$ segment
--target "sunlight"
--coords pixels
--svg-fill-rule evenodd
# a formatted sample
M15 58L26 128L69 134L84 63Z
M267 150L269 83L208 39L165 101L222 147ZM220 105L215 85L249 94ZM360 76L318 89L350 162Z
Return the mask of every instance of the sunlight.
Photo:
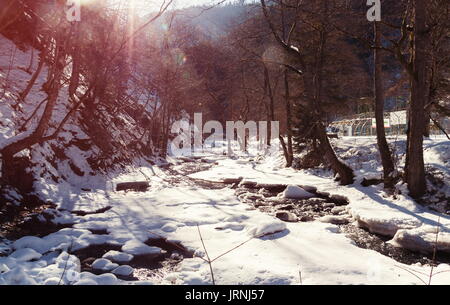
M98 0L80 0L81 7L82 6L88 6L96 2L98 2Z

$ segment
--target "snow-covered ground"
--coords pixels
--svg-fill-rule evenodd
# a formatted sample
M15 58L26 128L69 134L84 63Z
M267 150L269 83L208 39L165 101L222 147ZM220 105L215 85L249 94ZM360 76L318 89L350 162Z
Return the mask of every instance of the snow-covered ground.
M372 250L361 249L335 225L318 221L303 223L287 223L241 202L231 187L209 189L191 182L185 177L175 184L170 173L158 167L142 162L124 172L116 170L105 174L95 173L86 161L92 152L85 152L73 146L67 147L63 145L73 137L81 139L87 136L74 125L68 124L60 139L52 144L64 149L67 159L58 161L57 166L47 161L55 155L49 143L32 151L31 157L38 179L35 184L36 193L43 199L56 204L58 209L49 209L46 213L53 216L52 222L71 226L41 238L28 236L15 241L0 239L0 284L144 284L211 284L210 270L199 234L199 228L210 259L219 258L212 263L216 284L422 284L411 272L415 272L426 281L431 267L419 265L409 266L401 264ZM215 181L240 177L258 183L312 186L323 192L343 196L351 203L346 208L356 225L362 226L373 232L390 236L392 244L412 249L419 247L426 250L432 247L439 227L438 249L450 250L450 218L431 211L417 204L409 198L404 185L396 186L401 193L394 198L385 196L381 186L362 187L359 183L364 178L378 178L381 171L374 138L345 138L335 142L339 153L355 170L357 177L354 185L344 187L337 184L330 173L324 170L299 171L285 168L282 154L277 154L264 158L251 154L237 154L230 159L220 153L203 155L213 166L208 170L190 175L191 178ZM6 146L13 137L18 123L29 117L44 96L40 90L44 77L39 78L18 118L12 107L17 93L23 90L30 75L24 71L31 52L14 51L11 43L0 40L0 80L8 86L1 97L0 110L0 147ZM162 250L144 243L157 235L179 242L196 254L193 258L186 258L171 271L144 281L120 281L117 276L130 274L133 270L126 266L135 255L158 255ZM440 170L444 181L449 181L450 141L435 138L425 141L425 156L427 165ZM91 246L107 244L119 248L92 262L93 266L105 273L98 275L88 272L79 273L81 263L76 256L68 254ZM146 192L114 192L115 184L128 181L148 181L151 188ZM433 284L450 284L450 265L440 264L434 271ZM404 139L391 139L400 165L404 161ZM111 206L105 212L79 216L69 211L94 212ZM71 163L86 174L82 178L72 172ZM293 187L285 195L306 194ZM20 203L20 196L11 191L12 201ZM448 197L450 193L448 185L439 190ZM62 92L59 105L65 105L66 94ZM65 114L68 109L60 109L59 114ZM11 71L8 63L14 58ZM178 159L168 159L175 165ZM232 249L227 255L219 256ZM52 180L52 176L62 179Z
M15 252L6 257L0 257L1 283L58 283L61 276L66 283L130 283L119 280L112 273L121 273L116 264L103 261L96 262L112 272L98 276L84 271L81 277L62 275L67 261L67 249L74 251L95 244L110 244L122 246L122 252L133 255L161 251L142 243L158 235L177 241L196 253L195 258L185 258L173 271L158 278L152 278L150 282L158 284L211 284L210 266L197 255L206 258L198 231L200 229L209 257L213 259L244 242L245 244L212 262L216 284L331 284L418 284L422 283L409 272L415 272L426 280L431 267L419 265L407 266L371 250L361 249L334 225L317 221L305 223L285 223L246 204L240 202L231 188L207 189L185 182L172 185L170 175L157 167L141 167L127 173L102 182L106 189L74 193L57 202L64 209L92 211L109 205L113 208L104 213L81 216L60 212L57 221L76 224L71 228L62 230L41 239L26 237L11 244L5 243L1 246ZM412 239L417 244L429 242L435 238L436 228L440 227L439 246L448 250L450 218L427 210L416 203L405 195L399 194L396 199L386 197L379 186L362 187L357 184L345 187L339 185L325 172L299 171L283 168L281 156L259 161L253 157L227 158L221 155L209 155L208 159L218 163L209 170L189 175L194 178L219 181L224 179L241 177L254 182L312 186L323 192L345 196L351 203L346 207L356 222L374 232L393 236L392 244L408 246ZM151 186L149 192L113 192L112 185L121 181L147 180ZM433 284L449 284L450 278L450 265L440 264L434 271ZM427 142L427 150L448 151L449 141L431 140ZM354 143L359 147L369 148L374 139L345 139L340 147ZM441 166L447 166L440 154L429 157ZM97 235L88 230L107 230L107 235ZM69 266L80 265L73 255Z

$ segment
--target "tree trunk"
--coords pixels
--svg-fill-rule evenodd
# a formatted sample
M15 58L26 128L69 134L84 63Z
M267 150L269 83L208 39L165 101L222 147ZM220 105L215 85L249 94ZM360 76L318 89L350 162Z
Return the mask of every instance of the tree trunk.
M414 75L411 79L411 94L410 117L407 152L408 156L408 163L406 169L406 175L409 192L411 197L416 198L422 197L426 191L426 185L424 164L423 151L424 119L424 108L427 94L426 81L427 77L426 50L429 46L427 42L428 35L427 31L426 20L427 16L426 11L426 2L422 0L415 0L414 52L414 61L413 63Z
M7 182L11 180L15 172L13 161L15 155L25 149L31 148L34 145L42 142L48 129L58 97L61 84L62 71L65 67L58 67L60 59L66 57L59 50L55 50L54 63L52 67L48 69L48 81L44 86L48 96L48 100L42 115L35 130L28 136L22 138L22 134L17 136L18 140L6 146L0 151L3 160L2 169L2 178ZM42 65L44 60L42 56L41 58Z
M292 130L292 120L290 96L289 79L288 71L286 69L284 72L285 98L286 116L286 126L287 140L286 157L287 167L291 167L293 163L293 153Z
M28 136L9 145L8 145L1 150L2 158L3 156L2 176L6 181L10 180L9 177L15 173L12 160L16 154L25 149L30 148L34 145L40 143L45 135L45 133L48 128L52 115L58 96L59 91L59 87L52 86L52 91L49 96L44 112L39 122L37 127L30 136Z
M284 74L285 99L286 117L286 125L287 143L287 147L284 147L287 165L287 167L291 167L293 163L293 154L292 131L292 126L291 107L290 96L289 77L289 73L287 69L285 69ZM287 41L289 39L286 30L286 22L285 9L285 5L283 1L281 1L281 17L282 35L283 41Z
M354 183L354 174L352 169L338 158L328 138L325 125L322 120L323 113L322 108L322 98L323 76L323 72L325 56L325 51L327 40L327 31L326 27L328 23L328 11L329 13L328 3L326 0L322 0L323 15L321 27L319 33L319 46L316 59L316 63L314 79L313 83L314 93L313 117L315 117L316 125L315 132L316 136L320 142L320 146L326 160L335 173L339 175L341 185L348 185Z
M71 97L75 96L80 82L80 51L79 42L80 44L79 34L78 34L80 30L78 23L74 26L75 30L74 45L72 56L72 71L69 86L69 97Z
M354 174L352 169L340 160L336 155L332 147L325 130L325 126L321 123L316 127L316 135L320 142L320 148L322 152L326 161L330 166L335 173L339 174L340 180L341 185L348 185L354 183Z
M354 180L354 174L352 169L337 157L327 135L325 126L322 121L323 112L321 106L322 77L324 62L326 40L327 40L326 26L328 23L327 16L329 12L327 1L322 0L323 12L323 16L319 31L320 37L320 42L313 73L305 77L305 89L310 97L309 102L310 103L311 115L314 119L315 123L315 136L320 142L320 146L325 155L325 159L331 167L341 178L341 184L345 185L352 184ZM278 44L288 52L297 58L300 62L304 63L302 55L289 46L279 35L274 25L271 20L265 0L260 0L263 13L268 23L272 33ZM305 64L302 68L306 69Z
M265 86L266 94L268 95L269 99L269 104L267 108L268 110L268 129L267 146L271 146L272 135L271 130L272 130L272 126L271 122L276 120L275 119L275 114L274 110L275 98L273 93L272 86L270 80L270 76L268 68L264 64L264 72Z
M375 67L374 72L374 82L375 104L376 131L377 135L377 141L383 167L384 179L384 185L387 190L394 186L394 179L393 175L394 171L394 166L390 149L387 142L385 133L384 122L384 92L382 80L382 63L381 50L375 47L374 54ZM376 47L381 47L381 34L379 26L379 22L374 22L375 44Z
M37 69L28 83L26 88L24 90L20 95L20 99L23 101L25 100L33 87L37 79L41 72L44 65L45 55L43 54L41 54L39 59L39 63Z

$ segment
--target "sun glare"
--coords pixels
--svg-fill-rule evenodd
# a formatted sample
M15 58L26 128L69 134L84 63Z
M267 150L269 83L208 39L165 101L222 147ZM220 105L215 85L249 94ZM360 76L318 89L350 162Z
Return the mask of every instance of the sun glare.
M87 6L92 4L98 1L99 0L80 0L80 4L83 6Z

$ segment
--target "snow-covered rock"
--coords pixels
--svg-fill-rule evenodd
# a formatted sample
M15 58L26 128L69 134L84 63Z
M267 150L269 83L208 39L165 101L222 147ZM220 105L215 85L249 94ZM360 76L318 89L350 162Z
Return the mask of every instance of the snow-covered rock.
M126 244L122 246L122 251L129 254L136 256L137 255L149 255L153 254L157 255L161 254L161 248L149 246L138 240L131 240L124 243Z
M394 216L391 216L387 213L383 215L369 214L355 214L353 208L352 212L353 216L357 221L359 226L368 230L373 233L392 237L396 234L398 230L403 229L412 229L417 227L421 225L421 222L417 219L410 217L404 217L398 218Z
M23 262L40 259L41 257L43 255L30 248L25 248L17 250L10 255L10 257L15 259L20 262Z
M33 278L26 273L23 267L19 266L17 266L9 271L1 275L0 274L0 279L4 280L6 284L11 285L36 285L37 283Z
M437 232L437 227L427 226L423 226L417 229L407 230L399 230L395 235L391 242L395 245L400 246L407 249L412 251L416 251L424 253L432 253L436 247L437 252L438 251L446 252L450 253L450 232Z
M82 279L74 284L74 285L78 285L82 286L86 285L87 286L98 285L98 284L95 280L87 278L83 279Z
M92 263L91 267L96 270L105 271L110 271L118 267L119 265L115 263L113 263L109 260L104 258L99 258L101 259L97 259Z
M49 278L44 281L44 285L59 285L61 281L61 279L56 277L53 277Z
M250 236L257 237L261 237L272 234L284 231L287 228L285 223L281 221L275 220L271 222L261 223L260 225L250 228L248 232Z
M338 206L333 208L332 207L331 213L334 215L338 215L345 214L347 211L347 207L345 206Z
M13 248L17 250L19 249L28 248L32 249L41 254L42 254L51 250L61 249L68 248L72 241L72 237L68 235L62 234L57 232L49 235L43 238L36 237L32 236L27 236L23 237L16 241L12 244Z
M125 265L123 265L116 268L111 272L114 274L120 276L130 276L133 274L134 270L131 266Z
M298 186L294 185L288 185L284 192L280 194L280 197L288 199L308 199L316 196L311 193Z
M114 274L110 273L106 273L95 277L96 282L100 285L114 285L118 284L118 280L116 276Z
M7 272L11 269L5 264L0 264L0 274L3 273Z
M328 223L338 225L343 224L347 224L351 221L349 219L343 216L339 216L327 215L322 217L318 220L324 223Z
M76 239L73 243L71 247L72 251L75 251L83 249L88 247L92 245L115 244L117 244L117 241L113 239L110 235L103 235L93 234L90 232L82 235Z
M276 212L276 217L280 219L281 220L289 222L296 222L298 221L298 217L294 214L290 212L286 211Z
M26 248L30 248L42 254L43 253L47 251L48 249L47 243L45 241L38 237L30 236L26 236L16 240L12 245L15 250Z
M10 245L2 243L0 243L0 255L9 255L12 251L12 249Z
M126 253L118 251L112 250L110 250L102 256L102 257L110 260L117 263L126 263L130 262L133 258L133 255Z

